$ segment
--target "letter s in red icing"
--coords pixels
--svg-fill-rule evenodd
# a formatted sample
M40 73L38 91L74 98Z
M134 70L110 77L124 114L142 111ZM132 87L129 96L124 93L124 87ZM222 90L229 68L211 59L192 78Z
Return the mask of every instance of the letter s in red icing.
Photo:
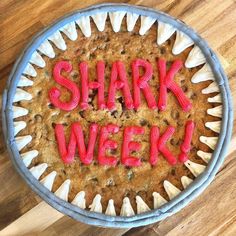
M55 87L51 88L49 91L49 98L51 102L54 106L66 111L70 111L77 107L80 99L80 92L76 84L68 79L69 78L66 78L61 75L61 71L64 70L69 73L72 69L72 65L69 62L65 61L59 61L55 66L53 70L53 75L54 79L56 82L70 91L71 95L70 101L64 102L60 100L60 97L61 93L59 89Z

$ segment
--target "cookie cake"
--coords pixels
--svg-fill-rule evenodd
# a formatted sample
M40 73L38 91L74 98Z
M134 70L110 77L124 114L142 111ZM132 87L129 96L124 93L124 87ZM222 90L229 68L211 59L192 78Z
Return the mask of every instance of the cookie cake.
M193 197L193 193L210 181L223 159L219 157L222 145L229 138L225 129L229 121L228 113L229 105L223 72L215 56L202 39L184 24L163 13L145 8L124 5L108 4L89 8L75 13L59 21L36 37L17 63L11 76L6 93L4 117L5 136L14 162L20 172L33 189L52 205L64 213L87 223L121 227L129 224L138 225L147 224L171 214L176 211L170 207L182 208L177 204L184 200L188 203Z

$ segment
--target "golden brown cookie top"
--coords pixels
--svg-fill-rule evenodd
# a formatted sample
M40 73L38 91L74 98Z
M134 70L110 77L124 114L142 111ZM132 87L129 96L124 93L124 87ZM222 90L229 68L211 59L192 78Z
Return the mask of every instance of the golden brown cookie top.
M75 23L68 24L45 41L34 55L20 80L14 101L15 129L16 140L24 162L34 176L58 196L81 207L113 215L115 210L117 215L128 216L158 207L174 197L191 183L197 176L203 172L211 156L217 142L222 111L221 102L218 85L214 81L214 76L201 51L187 35L172 26L148 17L124 12L114 12L97 14L90 17L82 17Z

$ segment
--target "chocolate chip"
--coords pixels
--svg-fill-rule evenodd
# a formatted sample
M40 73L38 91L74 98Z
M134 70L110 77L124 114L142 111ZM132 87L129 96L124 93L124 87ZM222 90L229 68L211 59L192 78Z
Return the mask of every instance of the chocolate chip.
M141 122L139 122L141 126L144 126L148 124L147 120L143 119L141 120L139 121Z
M97 184L98 183L98 179L95 177L94 177L90 179L94 184Z
M129 170L130 169L132 168L128 166L125 166L125 168Z
M117 118L118 113L117 110L115 110L111 112L111 116L114 116L112 117Z
M94 91L93 90L91 94L89 94L89 98L93 101L97 93Z
M176 120L177 119L179 119L179 112L173 109L172 111L171 109L171 117Z
M89 56L89 58L90 60L96 58L96 55L93 53L92 52Z
M121 105L123 110L127 109L126 108L124 102L123 97L119 97L118 100Z
M161 54L165 54L166 53L166 49L167 48L163 47L160 49Z
M119 103L123 103L123 98L121 97L118 98Z
M105 38L104 42L109 42L110 40L110 38L108 37L106 38Z
M73 73L72 74L72 78L74 79L78 78L78 74L79 73L75 72Z
M84 118L84 111L82 110L83 111L79 111L80 116L83 118Z
M38 91L37 94L37 96L40 96L42 93L42 91Z
M39 114L35 115L34 117L36 121L37 122L41 122L42 120L42 116Z
M168 120L166 119L164 119L163 122L167 125L169 125L170 124Z
M53 129L54 127L55 129L56 123L53 122L52 125Z
M117 153L117 149L110 149L110 152L109 150L110 154L115 155Z
M183 92L187 92L188 91L188 87L185 85L181 87L183 91Z
M48 104L49 109L55 109L55 106L51 103Z
M93 107L93 101L91 99L88 103L89 105Z
M125 54L126 53L124 49L123 51L122 49L121 54Z
M130 117L130 116L126 111L125 116L128 120Z
M175 175L176 174L176 170L175 169L171 169L171 175Z

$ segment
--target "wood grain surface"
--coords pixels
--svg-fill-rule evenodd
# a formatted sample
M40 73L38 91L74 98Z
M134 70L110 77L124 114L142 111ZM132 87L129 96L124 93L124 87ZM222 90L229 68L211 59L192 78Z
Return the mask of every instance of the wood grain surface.
M129 229L113 229L93 227L75 221L57 212L41 200L25 183L17 173L11 163L3 141L1 125L0 129L0 235L79 235L130 236L148 235L152 236L173 235L202 235L236 235L236 126L234 121L233 135L226 160L212 183L198 198L178 213L160 222L148 226ZM115 2L121 2L152 7L170 14L182 20L199 32L201 36L207 40L209 44L218 55L228 76L234 102L234 111L236 108L236 1L230 0L135 0L129 1L111 1ZM100 0L79 1L49 0L42 1L36 0L0 0L0 95L1 95L14 62L29 40L38 32L65 14L90 5L105 2Z

